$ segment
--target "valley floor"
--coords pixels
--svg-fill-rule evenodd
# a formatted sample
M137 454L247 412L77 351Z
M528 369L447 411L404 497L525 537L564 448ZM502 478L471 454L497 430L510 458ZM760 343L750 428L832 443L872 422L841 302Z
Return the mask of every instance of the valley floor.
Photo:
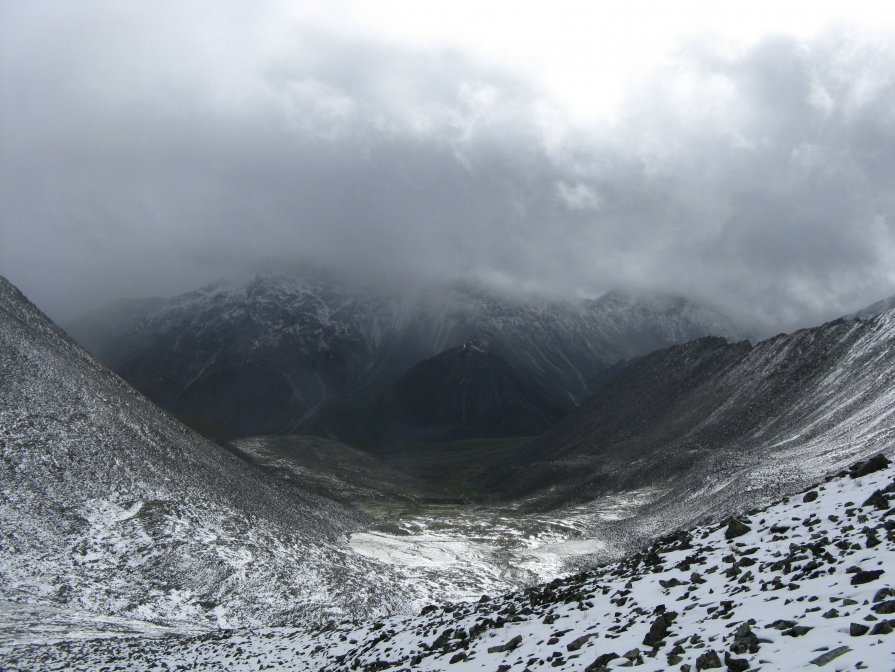
M627 559L524 590L441 607L425 607L419 616L388 618L364 624L345 622L318 629L277 628L247 631L222 631L196 636L142 636L30 644L0 642L0 660L6 670L463 670L600 670L634 666L641 670L762 669L894 670L895 666L895 468L889 466L863 475L857 470L734 522L676 534ZM370 539L360 539L361 547L376 547Z
M600 498L589 505L546 514L521 513L510 508L452 505L426 507L381 521L371 529L352 535L349 543L356 552L383 563L402 576L402 581L428 602L453 602L477 599L483 594L518 590L562 575L579 562L593 563L619 556L624 547L615 531L605 524L634 517L642 506L658 496L653 488Z

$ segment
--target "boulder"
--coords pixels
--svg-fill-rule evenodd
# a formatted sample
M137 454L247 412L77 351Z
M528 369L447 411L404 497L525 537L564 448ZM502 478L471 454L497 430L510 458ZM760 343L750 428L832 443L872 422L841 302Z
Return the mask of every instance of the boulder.
M891 462L881 453L872 457L865 461L857 463L850 468L849 475L852 478L858 478L881 470L889 466Z
M729 540L743 535L751 531L751 528L742 521L736 518L732 517L727 520L727 528L725 531L725 538Z

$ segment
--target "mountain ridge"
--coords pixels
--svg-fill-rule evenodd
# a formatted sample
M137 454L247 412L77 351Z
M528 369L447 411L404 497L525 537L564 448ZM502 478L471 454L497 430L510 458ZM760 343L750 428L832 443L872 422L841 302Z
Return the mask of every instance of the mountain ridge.
M680 298L640 298L621 292L611 292L597 299L578 302L531 302L501 298L479 287L464 285L424 290L418 296L399 297L370 291L348 289L328 281L291 276L260 275L246 285L224 284L214 285L170 299L98 349L105 362L160 405L182 415L195 415L234 434L293 433L308 425L322 405L340 395L392 383L420 361L471 341L504 358L561 404L574 405L591 392L609 365L666 345L714 331L741 336L741 331L716 311ZM85 320L72 330L75 335L94 334L101 329ZM238 407L231 399L238 394L242 400Z
M724 339L706 338L651 353L628 367L587 402L520 451L516 462L496 469L481 486L498 488L509 496L542 491L545 505L582 501L604 492L666 480L672 492L655 506L686 507L688 493L701 491L708 477L738 482L743 493L776 488L768 465L773 463L789 475L776 480L798 483L823 476L825 472L872 451L883 450L895 437L895 315L894 309L869 321L837 321L758 342L727 343ZM689 473L704 473L703 479L689 479Z
M292 484L276 481L227 451L197 435L133 391L121 378L105 369L41 313L5 279L0 280L0 481L3 485L0 512L4 528L4 552L0 558L0 591L6 599L163 623L188 623L200 628L322 619L345 613L375 613L401 603L400 591L369 577L383 575L347 547L345 538L370 520L365 514Z

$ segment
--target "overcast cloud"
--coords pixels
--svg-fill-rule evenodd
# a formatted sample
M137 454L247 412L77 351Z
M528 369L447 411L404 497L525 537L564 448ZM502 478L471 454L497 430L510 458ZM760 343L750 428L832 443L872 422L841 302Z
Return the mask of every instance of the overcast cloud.
M496 284L561 295L593 295L612 287L679 292L720 305L731 315L766 332L815 323L895 293L895 56L889 36L831 25L806 36L772 29L738 44L705 36L687 36L648 67L636 62L636 80L620 98L615 79L600 99L601 68L573 72L582 99L602 104L577 106L567 82L551 77L558 64L507 58L442 37L406 39L387 30L363 29L357 19L341 22L337 10L298 17L273 3L0 2L0 271L58 320L66 320L117 296L183 292L203 282L281 262L306 259L338 271L410 281L475 276ZM514 29L511 15L492 28L496 37Z

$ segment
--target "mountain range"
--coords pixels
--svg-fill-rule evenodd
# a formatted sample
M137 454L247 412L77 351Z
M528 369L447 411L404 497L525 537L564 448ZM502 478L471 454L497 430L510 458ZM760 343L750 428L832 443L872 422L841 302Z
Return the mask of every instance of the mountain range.
M761 341L729 343L719 338L705 338L651 353L631 365L566 418L516 452L513 461L498 466L485 476L479 487L503 492L506 497L528 496L546 508L591 500L604 493L658 485L666 493L651 505L661 516L691 521L767 501L785 487L804 486L869 453L889 450L895 438L895 309L866 320L842 320Z
M357 288L312 276L262 275L247 283L220 283L168 299L116 304L68 325L71 334L149 398L179 416L221 429L224 434L243 436L266 433L299 433L321 429L317 417L332 403L343 407L344 396L393 384L420 362L468 343L504 359L524 387L550 398L548 416L566 413L602 384L611 365L662 347L710 334L740 340L747 334L718 311L679 297L641 297L617 291L577 303L504 297L469 283L420 290L413 293ZM492 421L506 435L532 432L532 424ZM345 439L329 412L326 431Z
M205 439L150 402L78 346L5 280L0 280L0 506L4 546L0 561L0 621L20 619L0 645L3 669L259 669L262 665L285 669L519 669L550 666L592 672L622 666L751 669L830 663L889 670L895 594L886 571L895 548L891 503L895 488L888 460L895 436L895 309L862 319L844 319L755 343L704 337L643 355L621 367L590 398L535 439L513 441L475 475L475 487L501 500L489 508L453 504L434 488L349 446L305 436L256 437L220 444ZM471 340L422 360L386 385L383 417L406 431L451 431L478 420L468 409L490 408L486 420L546 408L519 375L516 360ZM471 602L419 608L429 596L472 592L489 584L498 589ZM538 585L524 566L556 555L555 575L582 571ZM474 460L481 444L459 442L438 448ZM96 624L129 630L130 638L96 639ZM90 614L92 625L79 644L70 635ZM497 560L511 565L509 579L493 575ZM57 633L37 635L48 620L62 623ZM449 590L430 590L433 575Z

